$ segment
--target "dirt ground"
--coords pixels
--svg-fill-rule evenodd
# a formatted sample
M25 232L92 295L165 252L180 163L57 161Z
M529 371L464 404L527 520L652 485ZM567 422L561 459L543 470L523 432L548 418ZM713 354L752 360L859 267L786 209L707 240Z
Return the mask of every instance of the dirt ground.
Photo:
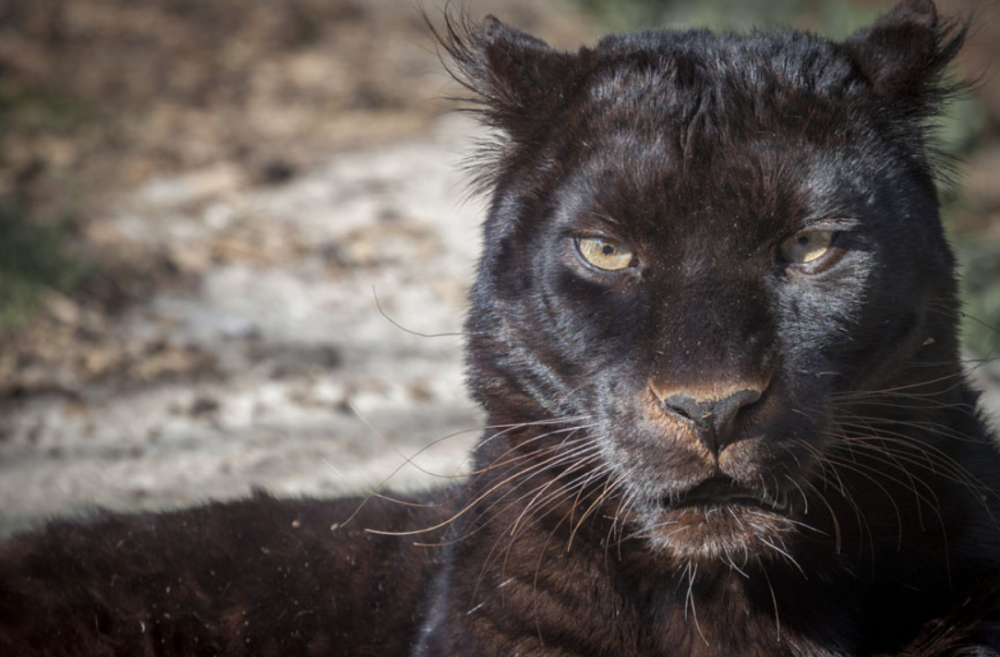
M460 473L483 418L463 389L460 336L465 300L477 254L483 200L467 196L460 163L482 131L465 115L443 113L456 89L442 71L422 16L410 0L290 0L284 3L250 3L238 0L0 0L0 91L11 103L0 139L0 191L18 196L45 217L72 213L77 227L76 245L99 265L97 273L73 295L50 294L32 324L0 339L0 535L58 514L78 513L98 505L118 509L161 508L244 495L257 485L281 495L332 495L366 490L384 482L400 490L429 486ZM558 45L574 47L594 36L585 18L564 6L520 0L473 3L475 15L491 12ZM974 370L999 409L1000 369L992 362Z

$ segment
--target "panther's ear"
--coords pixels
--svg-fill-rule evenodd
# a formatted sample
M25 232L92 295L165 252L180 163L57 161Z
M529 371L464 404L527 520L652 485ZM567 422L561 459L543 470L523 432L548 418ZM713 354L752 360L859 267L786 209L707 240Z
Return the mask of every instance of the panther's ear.
M486 123L505 132L513 141L522 143L536 136L539 124L560 102L566 78L565 68L570 64L571 55L554 50L542 41L508 26L489 15L480 23L474 23L463 17L446 16L444 33L431 28L452 61L449 71L455 79L474 95L467 99L478 106Z
M964 42L966 28L940 19L932 0L903 0L873 24L853 34L844 44L857 66L878 95L916 103L916 107L934 105L942 91L940 77L945 67L955 56Z

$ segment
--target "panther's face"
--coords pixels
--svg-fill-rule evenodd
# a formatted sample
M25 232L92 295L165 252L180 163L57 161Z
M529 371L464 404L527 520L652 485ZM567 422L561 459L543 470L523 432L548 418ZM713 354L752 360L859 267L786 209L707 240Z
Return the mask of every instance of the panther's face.
M549 92L538 111L551 116L543 129L517 124L499 175L470 325L472 380L488 410L509 408L511 399L537 409L537 417L572 418L578 429L555 439L586 437L576 462L605 489L624 525L659 552L689 559L750 561L791 551L803 528L833 534L838 513L900 477L879 482L882 456L841 463L859 427L857 400L866 393L930 380L927 363L954 361L954 322L943 314L953 300L952 260L941 233L936 196L916 121L886 120L887 102L875 73L864 74L865 34L844 46L802 36L753 35L745 37L652 33L604 42L596 49L548 63L539 43L527 40L519 71L551 76ZM853 493L831 493L830 468ZM889 16L883 25L912 24L912 15ZM928 86L937 71L920 71Z
M554 415L588 417L610 477L632 493L631 514L650 542L678 554L743 555L747 545L777 544L802 521L831 442L841 440L836 401L852 391L889 386L894 374L881 371L890 360L902 367L925 349L933 279L925 270L930 260L946 270L946 250L934 225L935 200L914 176L879 170L886 158L845 144L796 142L779 134L740 144L704 144L685 153L642 142L642 132L601 136L542 196L551 200L544 212L526 218L497 269L499 290L509 289L517 276L528 291L504 298L506 320L533 357L531 376L544 375L538 399ZM917 197L925 206L912 210Z

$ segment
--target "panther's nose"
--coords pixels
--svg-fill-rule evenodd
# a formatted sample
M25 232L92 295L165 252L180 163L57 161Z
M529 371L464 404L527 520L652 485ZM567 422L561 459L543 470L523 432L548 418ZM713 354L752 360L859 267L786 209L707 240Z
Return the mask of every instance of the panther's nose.
M737 415L744 408L758 401L764 393L762 389L748 387L731 392L717 398L696 395L685 391L677 391L662 397L657 394L660 406L664 412L689 424L700 441L712 454L717 456L733 439Z

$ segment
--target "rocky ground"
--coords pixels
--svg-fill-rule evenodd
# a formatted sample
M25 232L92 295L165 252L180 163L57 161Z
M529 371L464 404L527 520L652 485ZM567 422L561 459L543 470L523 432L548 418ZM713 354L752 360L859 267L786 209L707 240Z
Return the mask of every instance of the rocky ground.
M0 137L0 187L53 215L72 210L82 251L97 262L97 272L73 294L50 293L32 323L0 338L0 535L48 517L93 508L160 508L246 494L255 485L280 494L333 495L380 485L412 490L460 473L483 419L462 388L460 335L466 295L476 257L483 201L467 197L460 163L481 131L464 115L444 114L441 97L457 92L443 75L423 20L408 0L306 0L246 5L244 0L0 0L0 90L68 123L54 130L14 111ZM523 0L475 4L476 14L489 10L560 45L574 46L592 36L584 18L562 6ZM1000 373L991 362L974 371L995 399Z

